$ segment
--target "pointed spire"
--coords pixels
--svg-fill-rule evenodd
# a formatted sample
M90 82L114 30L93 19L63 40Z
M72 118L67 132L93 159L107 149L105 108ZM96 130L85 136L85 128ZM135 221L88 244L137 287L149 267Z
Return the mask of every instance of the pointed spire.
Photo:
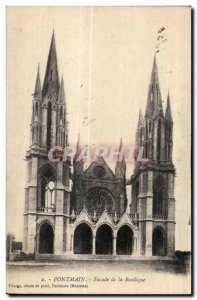
M170 99L169 92L168 93L167 100L167 104L166 108L165 117L166 120L172 121L171 107L170 103Z
M119 152L121 150L122 146L122 136L120 139Z
M143 124L143 117L141 108L140 107L139 115L138 124L138 128L140 128Z
M53 31L50 48L48 58L44 81L42 92L43 98L49 91L51 92L56 96L58 97L59 91L59 79L57 62L57 58L55 41L54 29Z
M158 71L157 69L156 54L154 57L153 66L150 83L149 85L149 89L147 103L145 115L145 118L151 118L151 117L156 115L161 111L163 115L163 113L162 104L160 86L159 85Z
M40 70L40 65L38 65L37 75L35 89L34 93L34 97L38 96L39 94L40 96L41 91L41 87L40 76L40 72L39 68Z
M136 145L140 145L141 144L142 134L143 121L143 117L141 108L140 107L138 122L138 124L136 132L135 139Z
M117 161L117 163L125 163L124 153L121 160L120 162L119 160L120 156L120 152L123 146L122 138L121 136L120 140L119 153Z
M78 133L78 138L77 142L76 149L77 154L79 154L81 150L80 137L80 133Z
M63 75L61 81L59 96L59 97L58 101L60 105L61 104L65 105L65 95L64 84Z

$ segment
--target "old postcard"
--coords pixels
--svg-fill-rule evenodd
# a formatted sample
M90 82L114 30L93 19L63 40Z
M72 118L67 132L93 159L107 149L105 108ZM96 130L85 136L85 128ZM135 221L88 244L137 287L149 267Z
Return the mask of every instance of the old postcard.
M146 294L191 294L191 223L191 20L191 7L7 7L7 14L7 238L6 243L7 293L12 294Z

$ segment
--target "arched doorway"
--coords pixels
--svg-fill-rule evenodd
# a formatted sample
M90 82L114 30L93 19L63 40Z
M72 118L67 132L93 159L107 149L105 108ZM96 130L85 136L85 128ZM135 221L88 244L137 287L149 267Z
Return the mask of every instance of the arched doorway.
M39 253L53 253L53 249L54 235L53 229L51 225L47 222L46 222L41 226L39 236Z
M112 242L113 241L112 230L108 225L104 224L105 225L100 226L97 231L96 236L96 254L112 255Z
M162 229L158 227L153 232L152 246L152 250L153 256L165 256L166 254L166 239L165 234Z
M90 227L87 224L83 223L76 227L74 234L74 254L91 254L92 252L92 231Z
M120 255L131 255L132 253L133 234L133 232L131 228L129 226L125 225L118 230L117 237L117 254Z

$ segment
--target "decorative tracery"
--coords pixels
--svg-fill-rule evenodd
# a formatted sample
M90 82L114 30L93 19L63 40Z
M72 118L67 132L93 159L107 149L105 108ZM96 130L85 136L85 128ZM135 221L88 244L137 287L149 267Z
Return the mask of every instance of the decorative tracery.
M89 190L86 195L85 198L85 202L86 208L89 212L93 212L95 211L98 213L102 213L105 209L109 212L115 211L114 210L115 208L113 196L112 197L111 193L104 189L100 188L94 188L90 190Z
M40 174L40 202L39 208L41 209L52 211L55 209L55 202L56 184L56 177L51 167L47 166L46 166L42 172Z

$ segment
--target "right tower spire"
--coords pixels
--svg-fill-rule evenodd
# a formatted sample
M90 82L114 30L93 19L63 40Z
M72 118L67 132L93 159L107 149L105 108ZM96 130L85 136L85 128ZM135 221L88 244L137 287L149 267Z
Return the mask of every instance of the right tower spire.
M138 122L137 135L136 133L137 141L138 145L142 145L144 148L144 158L145 158L151 161L155 161L159 162L168 161L172 159L172 142L171 144L172 136L172 128L173 124L171 111L169 94L168 93L166 112L164 118L161 93L160 89L158 71L157 65L156 56L154 58L153 65L149 87L146 107L144 119L142 117L140 112L140 121Z
M172 131L173 125L169 93L167 99L167 103L165 117L163 113L162 100L160 89L158 71L156 57L154 58L152 71L144 119L140 111L136 137L136 144L144 147L144 156L145 160L140 162L136 161L134 174L131 176L132 192L132 202L131 211L138 214L139 222L140 234L139 253L147 256L154 255L164 256L166 255L170 256L174 254L175 241L174 237L175 225L175 212L174 183L175 169L172 160Z

